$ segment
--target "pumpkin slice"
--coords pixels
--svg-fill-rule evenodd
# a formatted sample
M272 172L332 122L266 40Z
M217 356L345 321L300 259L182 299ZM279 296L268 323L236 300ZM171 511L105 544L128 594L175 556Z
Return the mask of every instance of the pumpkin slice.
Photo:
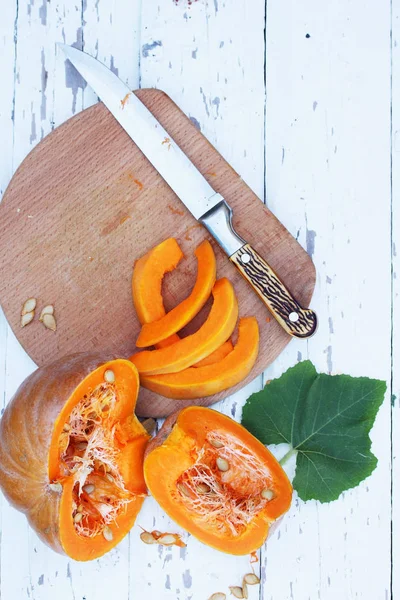
M143 455L149 436L134 414L139 385L138 371L130 361L95 355L76 354L39 369L24 381L7 407L0 423L0 486L11 504L26 514L29 522L42 540L58 552L66 554L75 560L85 561L97 558L111 549L130 531L143 502L147 491L143 476Z
M184 300L160 319L150 322L144 323L136 342L137 347L147 347L152 346L176 333L191 321L205 304L209 297L216 280L216 261L213 249L208 240L204 240L197 248L195 252L198 263L198 269L196 282L190 295Z
M165 314L165 310L161 291L163 278L166 273L170 272L175 268L182 258L183 254L175 238L168 238L137 260L134 266L132 280L132 294L134 304L140 323L144 324L161 319Z
M197 332L184 338L169 346L151 351L143 351L133 355L131 359L136 366L140 374L146 375L178 372L192 365L208 355L215 350L230 337L235 326L238 314L238 305L233 287L228 279L222 278L215 283L213 290L214 303L207 319Z
M224 358L216 363L201 367L191 367L176 373L160 375L141 375L141 383L144 387L169 398L180 399L193 399L212 395L235 385L244 379L250 372L257 358L259 345L259 331L256 317L244 317L239 322L239 332L238 341L233 350Z
M234 347L232 341L228 340L208 356L193 365L196 368L210 365L216 363L220 361L224 358L232 351Z
M291 503L292 487L283 469L271 453L243 427L228 417L208 408L192 406L184 409L167 419L157 437L150 442L146 451L144 466L145 479L151 494L170 517L178 524L204 543L223 552L238 555L248 554L259 548L267 538L270 525L287 511Z

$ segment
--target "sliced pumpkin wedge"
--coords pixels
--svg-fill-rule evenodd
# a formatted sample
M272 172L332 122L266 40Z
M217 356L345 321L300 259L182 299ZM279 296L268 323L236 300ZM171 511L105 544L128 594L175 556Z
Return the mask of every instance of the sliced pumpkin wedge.
M188 297L166 314L157 320L144 323L136 342L137 347L147 347L152 346L176 333L191 321L205 304L209 297L216 280L216 261L214 252L211 245L208 240L204 240L197 248L195 252L198 263L197 279L192 291Z
M255 317L244 317L239 322L239 333L238 340L234 348L227 356L217 363L197 368L191 367L176 373L160 375L140 375L141 383L144 387L169 398L180 399L193 399L213 395L235 385L244 379L250 372L255 363L258 354L259 342L259 328Z
M169 346L151 351L143 351L133 355L131 359L141 375L151 375L167 373L174 373L183 370L209 355L230 337L234 329L238 315L238 304L232 284L228 279L222 278L215 283L212 292L214 301L207 319L197 332L184 338Z
M216 363L220 361L228 355L234 348L232 341L230 340L225 342L218 348L208 356L193 365L193 367L197 368L207 366Z
M132 292L134 305L141 324L156 321L165 315L165 310L161 291L163 278L165 274L174 270L182 258L183 254L175 238L169 238L153 248L136 262L133 270L132 283Z

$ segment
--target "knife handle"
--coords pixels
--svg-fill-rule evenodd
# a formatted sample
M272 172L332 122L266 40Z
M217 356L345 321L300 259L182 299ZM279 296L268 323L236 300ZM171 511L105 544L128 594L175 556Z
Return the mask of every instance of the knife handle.
M220 201L211 209L200 218L200 222L207 228L244 277L268 308L271 313L286 332L292 336L300 338L308 338L315 333L317 326L317 315L310 309L303 309L293 297L274 271L260 255L234 231L232 220L232 210L228 203L218 194Z
M286 332L292 336L300 338L306 338L311 336L315 333L317 326L317 317L314 311L302 308L269 265L250 245L246 243L230 257L230 259L268 308L272 314Z

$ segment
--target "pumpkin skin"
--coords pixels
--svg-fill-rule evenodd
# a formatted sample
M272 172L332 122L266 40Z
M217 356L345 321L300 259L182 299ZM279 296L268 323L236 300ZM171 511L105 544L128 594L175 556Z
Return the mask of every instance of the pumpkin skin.
M149 443L145 454L144 469L145 479L151 494L168 515L178 524L204 543L218 550L235 555L243 555L255 551L265 542L272 524L278 520L290 507L292 495L292 487L285 473L279 463L267 449L243 427L228 417L208 408L192 406L168 417L158 435ZM218 529L211 513L206 511L199 515L190 503L192 499L191 495L194 488L186 487L186 491L182 488L188 480L185 474L190 473L195 464L199 470L198 460L208 462L219 481L219 486L225 493L239 496L240 503L250 492L243 491L249 484L255 499L259 498L260 490L264 484L273 492L273 498L261 504L261 509L252 516L251 520L234 532L228 526L224 527L225 517L221 515ZM245 461L253 462L246 478L232 458L229 469L225 472L219 472L216 466L216 457L227 456L226 451L230 449L235 457L235 444L244 452ZM261 466L268 474L266 480L260 480L258 491L254 486L258 485L255 474ZM214 435L218 435L220 440L225 440L222 447L215 448L208 440ZM215 494L209 479L210 489L200 494ZM197 503L203 496L199 495L195 499ZM208 452L211 458L204 459Z
M206 358L202 365L198 363L177 373L150 375L141 375L141 382L142 386L166 397L174 399L194 399L213 395L235 385L247 377L254 365L257 358L259 346L259 331L256 317L246 317L239 320L239 333L238 340L234 348L230 351L220 360L216 362L211 355Z
M39 368L23 382L7 406L0 422L0 486L5 496L13 506L25 514L30 524L42 541L58 552L65 554L76 560L90 560L99 557L116 545L128 532L132 526L143 502L146 491L142 470L144 452L149 436L133 414L139 387L138 374L129 361L121 360L102 354L76 354L59 360L52 364ZM71 411L85 391L104 381L104 372L111 369L115 373L116 385L120 400L115 418L129 429L125 445L121 445L120 462L125 464L124 481L126 487L134 496L127 509L110 527L114 539L107 541L101 533L92 538L85 538L77 534L74 528L72 513L72 490L74 485L73 476L59 473L59 436ZM126 466L127 458L131 463Z
M148 347L168 338L180 330L194 318L204 305L210 296L211 292L216 280L216 259L211 245L208 240L204 240L196 249L195 253L198 263L198 270L195 284L189 296L160 319L148 323L144 323L136 342L137 347Z
M190 366L209 355L230 337L234 329L238 315L238 305L235 293L231 283L227 278L222 278L214 284L213 291L214 302L207 319L198 331L166 347L151 351L146 350L135 354L130 358L137 368L140 375L148 375L178 372Z

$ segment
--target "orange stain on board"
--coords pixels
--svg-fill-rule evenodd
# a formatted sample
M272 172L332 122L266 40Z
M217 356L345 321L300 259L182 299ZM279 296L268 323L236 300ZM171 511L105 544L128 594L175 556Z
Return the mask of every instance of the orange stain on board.
M217 175L216 172L206 172L205 175L208 175L214 177Z
M116 217L116 218L106 225L101 232L102 237L103 236L108 235L114 231L131 217L129 214L123 213L119 213Z
M271 321L271 318L270 317L266 317L265 321L268 323L272 322Z
M142 190L144 186L142 182L135 178L133 174L129 172L127 174L128 178L134 182L140 190Z
M125 95L125 97L119 102L121 102L121 106L123 110L129 99L129 96L134 92L130 92Z
M192 241L192 238L190 237L189 232L194 229L204 227L200 224L196 224L196 225L191 226L186 229L186 233L185 234L184 239L188 241Z
M162 145L167 144L168 146L168 150L170 150L171 146L171 139L167 137L166 136L162 142Z
M182 216L184 215L184 211L175 208L170 204L167 205L167 206L170 211L174 214Z

